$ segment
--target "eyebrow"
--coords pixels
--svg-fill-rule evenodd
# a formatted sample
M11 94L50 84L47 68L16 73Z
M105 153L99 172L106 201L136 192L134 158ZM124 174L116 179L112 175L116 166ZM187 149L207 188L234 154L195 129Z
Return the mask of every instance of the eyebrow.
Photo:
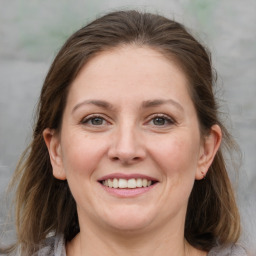
M103 108L108 109L112 109L114 108L113 105L105 101L101 100L86 100L82 102L77 104L74 108L73 107L72 113L78 109L80 107L84 105L93 105Z
M143 102L142 105L143 108L147 108L160 106L166 104L171 104L175 106L177 108L182 111L184 111L184 109L181 104L180 104L176 101L172 99L156 99L152 100L148 100Z
M142 108L146 108L157 107L166 104L171 104L178 108L179 110L184 111L183 107L177 102L175 100L171 99L156 99L152 100L142 101ZM108 109L114 109L114 106L108 102L107 101L99 100L86 100L80 103L79 103L73 108L72 113L74 112L80 107L84 105L93 105L97 106L101 108Z

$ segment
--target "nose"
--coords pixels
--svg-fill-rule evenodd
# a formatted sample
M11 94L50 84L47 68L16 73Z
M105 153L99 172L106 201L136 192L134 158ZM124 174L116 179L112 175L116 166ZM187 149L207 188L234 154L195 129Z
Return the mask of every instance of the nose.
M146 156L145 144L141 135L139 128L137 128L133 125L126 124L116 128L113 137L110 148L109 147L108 157L113 161L120 162L121 164L128 165L136 163L142 161Z

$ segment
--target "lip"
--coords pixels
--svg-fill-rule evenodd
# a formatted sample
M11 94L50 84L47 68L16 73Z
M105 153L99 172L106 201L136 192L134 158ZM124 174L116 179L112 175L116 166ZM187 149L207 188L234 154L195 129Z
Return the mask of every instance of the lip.
M114 196L122 198L126 198L135 197L146 193L150 191L155 188L155 187L158 183L158 180L152 177L146 175L140 174L133 174L115 173L111 173L113 174L106 175L97 180L98 181L101 187L108 193ZM155 183L148 187L134 188L111 188L107 186L104 186L101 182L108 179L115 179L113 178L122 179L128 179L126 180L133 179L137 179L141 178L142 179L146 179L150 181L154 181Z
M122 179L126 179L128 180L133 178L137 179L141 178L142 179L146 179L151 181L155 181L157 182L158 180L152 177L146 175L140 174L131 174L117 173L113 173L102 177L99 179L98 180L99 182L102 181L109 179L115 179L113 178Z
M134 188L130 189L128 188L122 189L124 188L112 188L105 186L100 183L99 183L104 190L108 193L115 196L123 198L128 198L138 196L146 193L155 188L155 186L159 183L156 183L148 187Z

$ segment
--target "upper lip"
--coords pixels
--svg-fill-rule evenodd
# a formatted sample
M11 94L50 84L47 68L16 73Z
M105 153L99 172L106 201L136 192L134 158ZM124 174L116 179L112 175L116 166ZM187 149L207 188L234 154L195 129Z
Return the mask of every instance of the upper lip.
M102 177L99 179L98 180L98 181L102 181L104 180L117 178L118 179L128 179L126 180L133 179L137 179L142 178L140 179L145 179L153 181L158 181L157 179L146 175L140 174L132 174L116 173L111 173L113 174L106 175Z

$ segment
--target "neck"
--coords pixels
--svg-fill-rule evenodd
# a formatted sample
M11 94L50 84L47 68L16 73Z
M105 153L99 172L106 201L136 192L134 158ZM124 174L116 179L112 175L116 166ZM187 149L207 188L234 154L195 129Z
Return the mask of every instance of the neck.
M172 229L169 224L157 230L155 228L153 233L149 230L145 231L131 231L121 232L110 230L100 228L96 226L87 225L83 227L80 222L81 231L67 246L67 256L78 256L82 255L93 256L99 256L103 255L110 256L135 256L150 255L154 256L171 255L187 256L202 255L206 255L206 253L198 251L187 243L184 238L184 226L176 224Z

